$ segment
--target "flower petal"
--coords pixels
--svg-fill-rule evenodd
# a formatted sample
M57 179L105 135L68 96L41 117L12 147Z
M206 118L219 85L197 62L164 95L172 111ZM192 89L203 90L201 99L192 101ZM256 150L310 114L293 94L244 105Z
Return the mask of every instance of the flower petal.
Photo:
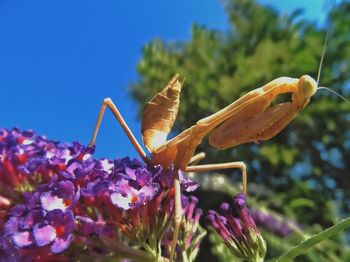
M17 247L21 248L31 246L29 245L33 244L33 238L30 232L29 231L25 231L23 232L19 232L15 233L12 237L13 242Z
M75 192L75 187L73 183L69 181L60 181L58 184L58 192L59 196L63 198L64 199L71 199L73 196Z
M23 215L27 209L25 205L24 204L21 204L14 206L10 211L11 216L18 216L16 217Z
M54 195L53 196L51 192L45 192L40 196L41 204L42 208L46 210L47 211L51 211L56 209L63 210L63 212L66 208L66 206L62 198L60 198Z
M143 198L148 200L153 198L158 191L160 186L158 185L160 184L153 183L152 184L145 186L144 186L139 190L139 194L142 194Z
M20 221L20 228L23 230L31 229L34 225L35 224L39 222L42 222L44 218L42 217L42 213L40 210L36 209L29 211L27 215Z
M53 226L57 230L61 233L56 233L59 235L67 235L71 233L74 229L75 224L74 223L74 215L72 211L68 210L64 212L60 210L57 209L52 211L47 214L46 218L49 224Z
M34 227L33 232L35 243L40 247L44 246L48 244L53 241L56 237L56 232L55 228L50 225L42 225L36 224Z
M64 238L56 238L53 243L50 249L52 252L56 254L61 252L68 248L73 240L73 235L70 234Z
M132 196L128 195L125 197L119 193L115 193L117 192L113 193L112 193L110 197L112 203L117 206L125 210L131 209L130 208L129 204L131 203L131 197Z
M20 219L16 217L10 217L6 223L4 225L4 231L5 235L11 235L19 230L19 223Z

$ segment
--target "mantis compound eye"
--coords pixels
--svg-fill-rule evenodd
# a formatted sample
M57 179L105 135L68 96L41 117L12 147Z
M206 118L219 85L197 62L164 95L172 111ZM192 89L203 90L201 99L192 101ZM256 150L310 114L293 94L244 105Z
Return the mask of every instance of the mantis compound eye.
M305 75L301 77L298 84L298 89L301 94L303 94L303 96L309 98L316 93L317 89L317 84L315 80L309 76L307 75Z

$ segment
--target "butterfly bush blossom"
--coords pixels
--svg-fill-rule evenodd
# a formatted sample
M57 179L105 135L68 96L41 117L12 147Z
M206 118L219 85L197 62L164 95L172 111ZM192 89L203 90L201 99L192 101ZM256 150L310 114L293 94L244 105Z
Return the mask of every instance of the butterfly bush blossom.
M222 216L213 210L209 211L206 218L209 224L220 236L231 253L247 261L256 262L263 261L266 253L266 244L255 224L254 220L253 220L249 210L246 206L246 196L242 193L235 196L233 200L233 205L238 214L238 218L233 215L233 211L230 204L225 202L221 204L220 209Z
M94 159L92 156L94 149L85 147L78 143L62 144L37 135L31 131L22 132L17 129L8 130L2 129L0 136L0 261L67 261L71 258L80 259L115 257L124 257L144 261L160 260L169 253L169 243L173 228L172 220L174 209L174 192L172 188L172 178L174 171L171 167L166 170L159 166L148 166L137 160L124 159ZM200 227L199 221L203 211L196 207L198 200L193 197L188 197L182 194L183 210L183 218L177 249L184 251L177 254L177 260L181 260L181 256L187 256L188 261L193 261L198 251L200 242L206 231ZM191 192L199 186L180 173L182 192Z
M266 211L264 210L260 210L253 208L251 210L251 215L256 224L261 228L262 228L272 233L277 236L283 237L287 237L293 234L293 227L298 228L298 225L293 224L289 221L278 217L276 217L270 214Z

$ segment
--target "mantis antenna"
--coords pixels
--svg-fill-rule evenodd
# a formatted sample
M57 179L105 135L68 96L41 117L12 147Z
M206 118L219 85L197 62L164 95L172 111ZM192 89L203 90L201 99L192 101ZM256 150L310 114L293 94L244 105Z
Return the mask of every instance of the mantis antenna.
M326 34L323 46L320 62L318 70L317 79L316 83L319 84L320 77L323 64L323 62L328 41L330 29L328 29L326 33ZM348 103L350 103L350 101L345 97L341 95L335 91L327 87L318 87L317 90L319 90L323 89L327 90L336 95ZM333 10L336 2L337 1L333 1L332 4L332 8Z
M317 77L317 81L316 82L318 86L320 78L320 77L323 64L323 60L324 60L325 53L327 46L329 35L329 31L330 33L331 26L328 26L328 27L324 41L321 57L319 66L318 71ZM330 2L331 6L331 11L334 10L336 4L336 0L333 0ZM330 20L329 23L330 24L331 24Z
M348 103L350 103L350 100L349 100L345 97L341 95L335 91L327 87L318 87L317 90L324 89L325 89L333 93Z
M324 58L327 45L329 34L329 30L330 32L329 28L326 33L326 34L325 38L322 52L319 66L318 70L317 81L316 80L317 85L318 85L320 78L323 62Z

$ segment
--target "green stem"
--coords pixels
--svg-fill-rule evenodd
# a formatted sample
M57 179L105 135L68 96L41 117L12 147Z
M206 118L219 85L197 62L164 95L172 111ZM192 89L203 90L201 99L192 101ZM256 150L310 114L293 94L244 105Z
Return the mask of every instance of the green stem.
M325 240L342 231L349 227L350 227L350 217L348 218L343 220L335 225L308 239L300 243L300 244L288 251L280 257L277 261L280 262L292 261L292 259L304 253L310 248L322 241Z
M254 258L256 259L251 260L251 262L264 262L264 258Z
M121 246L118 248L119 254L117 255L120 255L126 258L130 258L135 260L136 261L154 261L154 257L153 257L145 252L143 251L134 249L127 246Z
M182 261L185 262L189 262L186 251L186 250L183 246L182 251Z
M146 243L143 243L141 246L145 249L147 253L155 257L157 257L158 256L157 247L155 248L152 247Z
M123 243L112 241L114 240L107 237L101 236L101 239L107 247L114 251L117 256L120 257L129 258L135 261L149 262L153 262L155 261L155 257L148 253L142 250L139 250L123 244Z

